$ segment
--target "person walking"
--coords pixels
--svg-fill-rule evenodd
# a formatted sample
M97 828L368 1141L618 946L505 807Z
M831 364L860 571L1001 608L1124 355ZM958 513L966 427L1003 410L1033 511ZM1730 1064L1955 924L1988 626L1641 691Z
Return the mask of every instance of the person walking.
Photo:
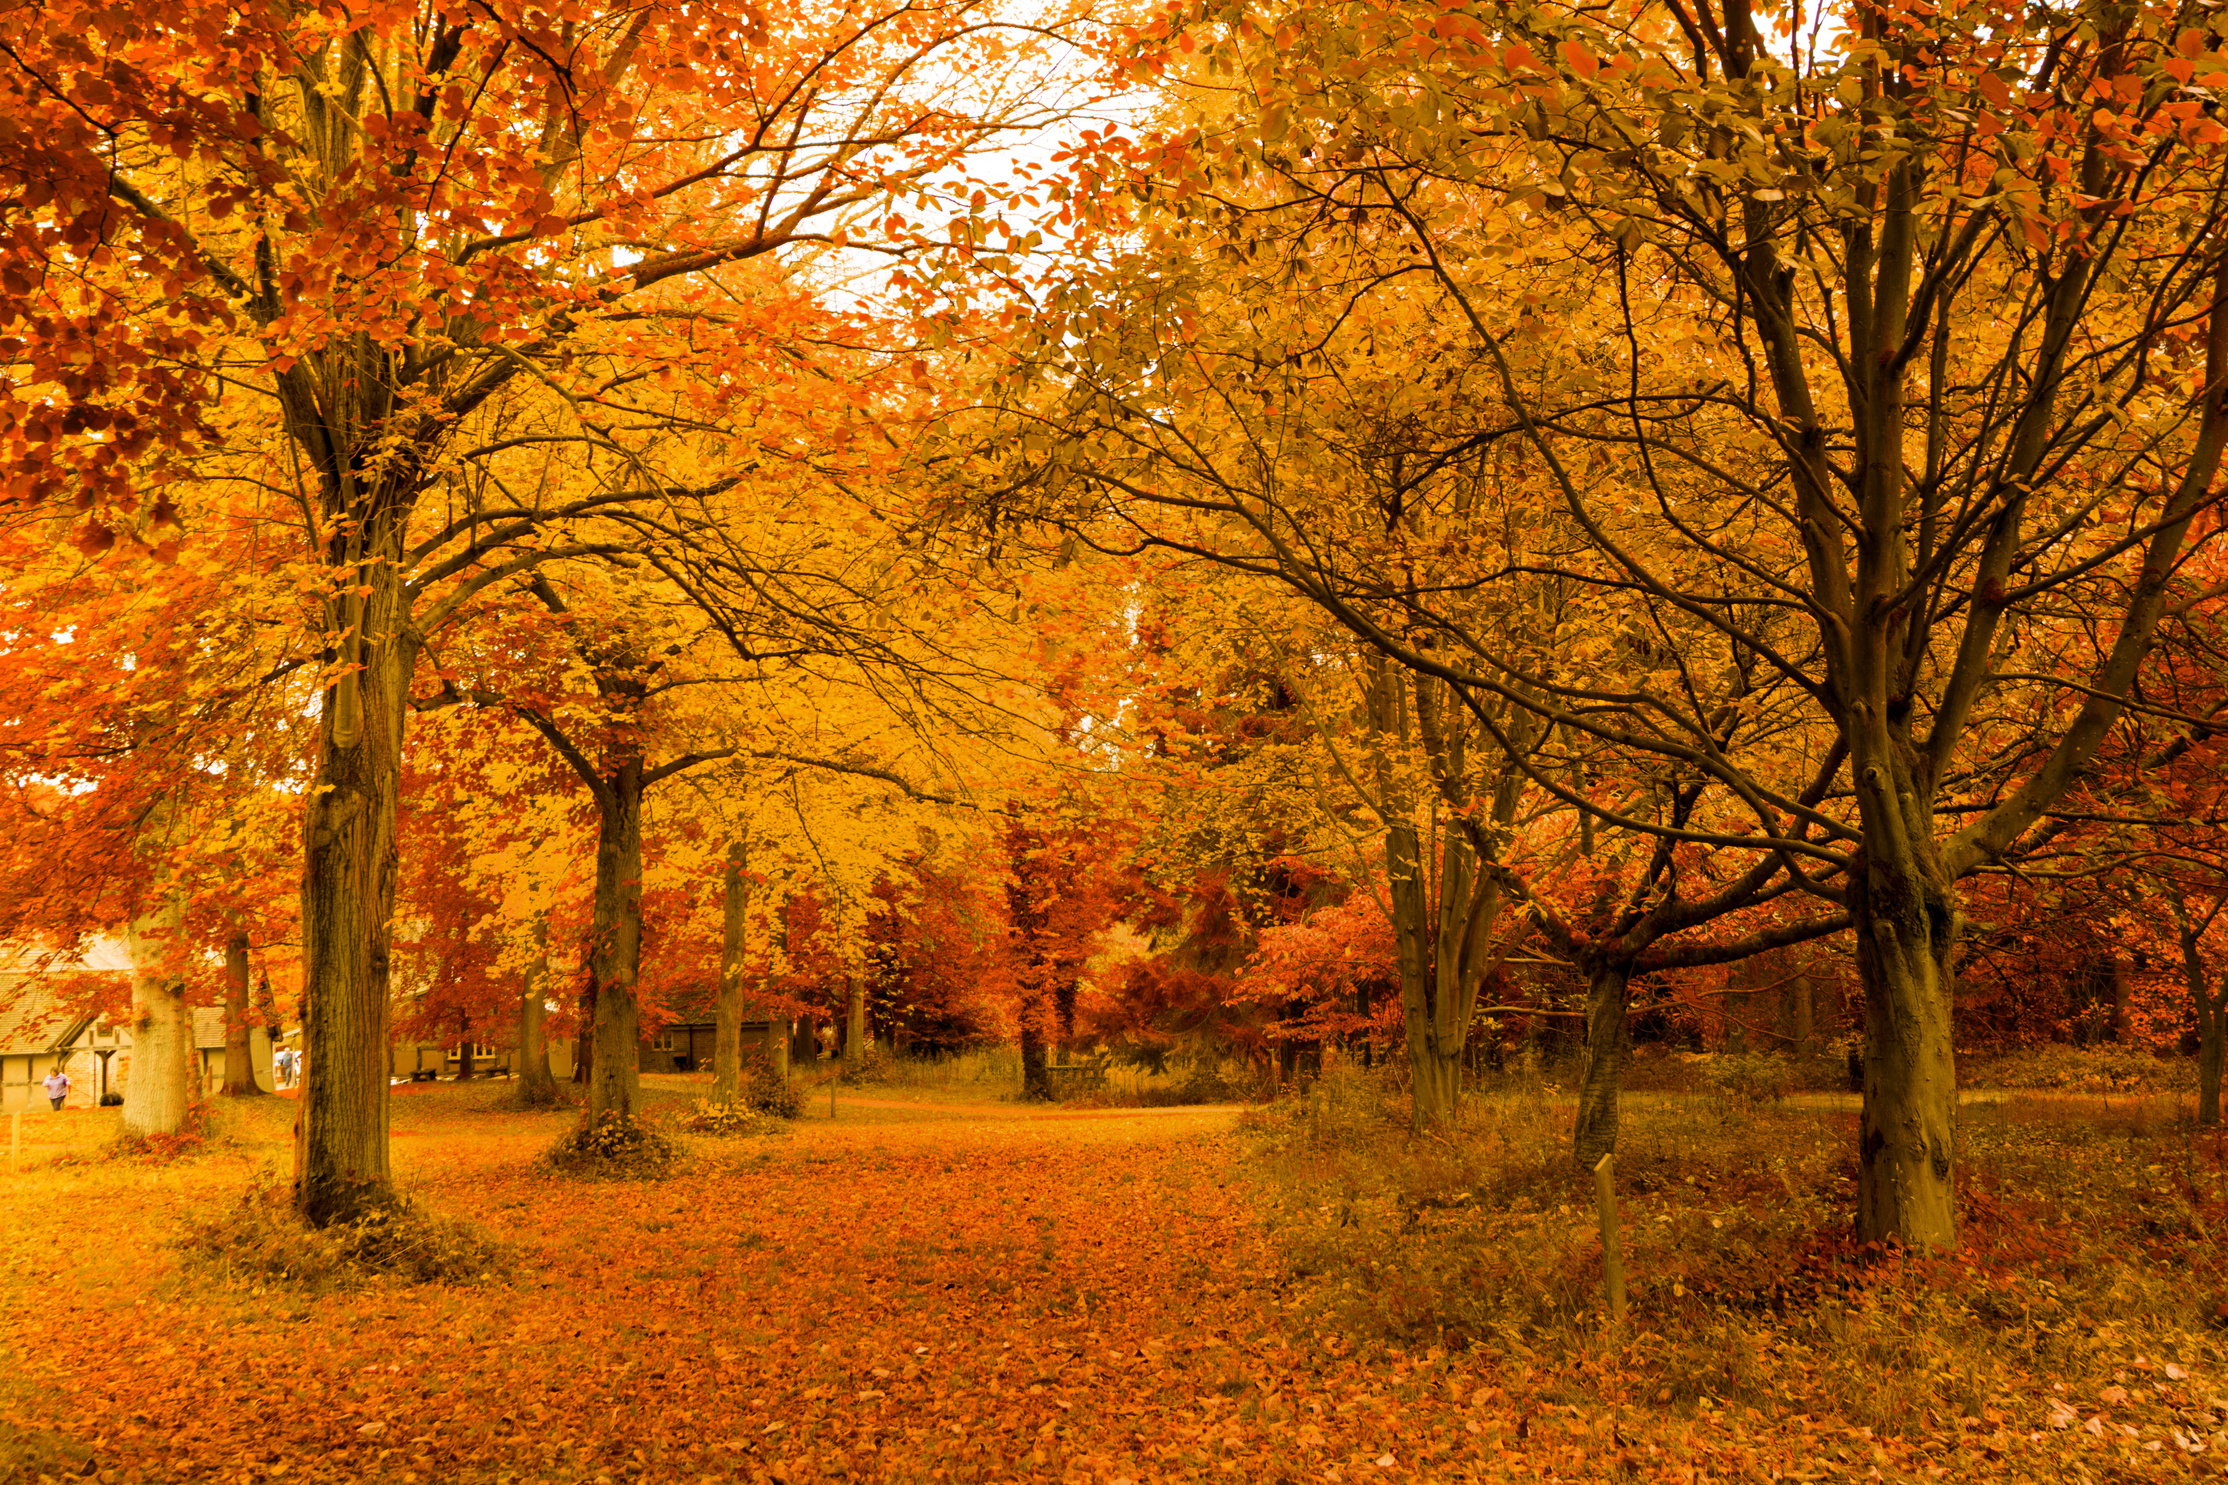
M44 1081L43 1085L52 1109L57 1112L61 1111L71 1087L71 1080L58 1065Z

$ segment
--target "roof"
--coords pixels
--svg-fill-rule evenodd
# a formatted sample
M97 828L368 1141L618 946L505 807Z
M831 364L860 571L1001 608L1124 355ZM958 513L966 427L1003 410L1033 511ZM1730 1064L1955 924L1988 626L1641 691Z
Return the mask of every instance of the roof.
M17 994L0 993L0 1056L51 1053L71 1043L96 1017L91 1014L72 1014L56 1004L46 993L34 987L25 987Z
M30 943L0 943L0 1056L57 1052L76 1040L97 1018L97 1014L74 1012L57 1003L54 990L76 976L127 974L131 963L122 939L105 934L71 950Z
M89 940L73 951L42 945L18 943L0 943L0 975L26 975L92 973L129 973L132 966L127 946L120 937L105 934Z

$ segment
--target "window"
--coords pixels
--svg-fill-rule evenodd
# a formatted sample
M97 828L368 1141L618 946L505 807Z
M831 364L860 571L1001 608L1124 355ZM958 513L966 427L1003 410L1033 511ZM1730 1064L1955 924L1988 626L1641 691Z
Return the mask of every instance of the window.
M675 1050L675 1038L672 1030L661 1030L653 1035L650 1042L651 1050L665 1052L671 1052Z

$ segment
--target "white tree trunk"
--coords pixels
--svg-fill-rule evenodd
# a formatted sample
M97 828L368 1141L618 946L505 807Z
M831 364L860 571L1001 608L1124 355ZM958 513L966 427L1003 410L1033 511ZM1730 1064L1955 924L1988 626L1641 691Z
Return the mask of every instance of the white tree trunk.
M177 1134L184 1126L192 1087L192 1031L183 978L176 967L177 935L182 925L183 903L172 897L127 924L126 941L132 965L131 984L133 1006L131 1068L126 1083L122 1119L124 1132L137 1136Z

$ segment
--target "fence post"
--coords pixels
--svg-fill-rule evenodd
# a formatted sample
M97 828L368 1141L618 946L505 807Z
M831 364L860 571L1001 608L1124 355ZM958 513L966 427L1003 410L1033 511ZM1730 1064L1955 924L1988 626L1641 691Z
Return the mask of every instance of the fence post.
M1605 1281L1612 1325L1621 1326L1625 1319L1627 1305L1620 1232L1613 1181L1613 1151L1604 1154L1593 1168L1603 1249Z

